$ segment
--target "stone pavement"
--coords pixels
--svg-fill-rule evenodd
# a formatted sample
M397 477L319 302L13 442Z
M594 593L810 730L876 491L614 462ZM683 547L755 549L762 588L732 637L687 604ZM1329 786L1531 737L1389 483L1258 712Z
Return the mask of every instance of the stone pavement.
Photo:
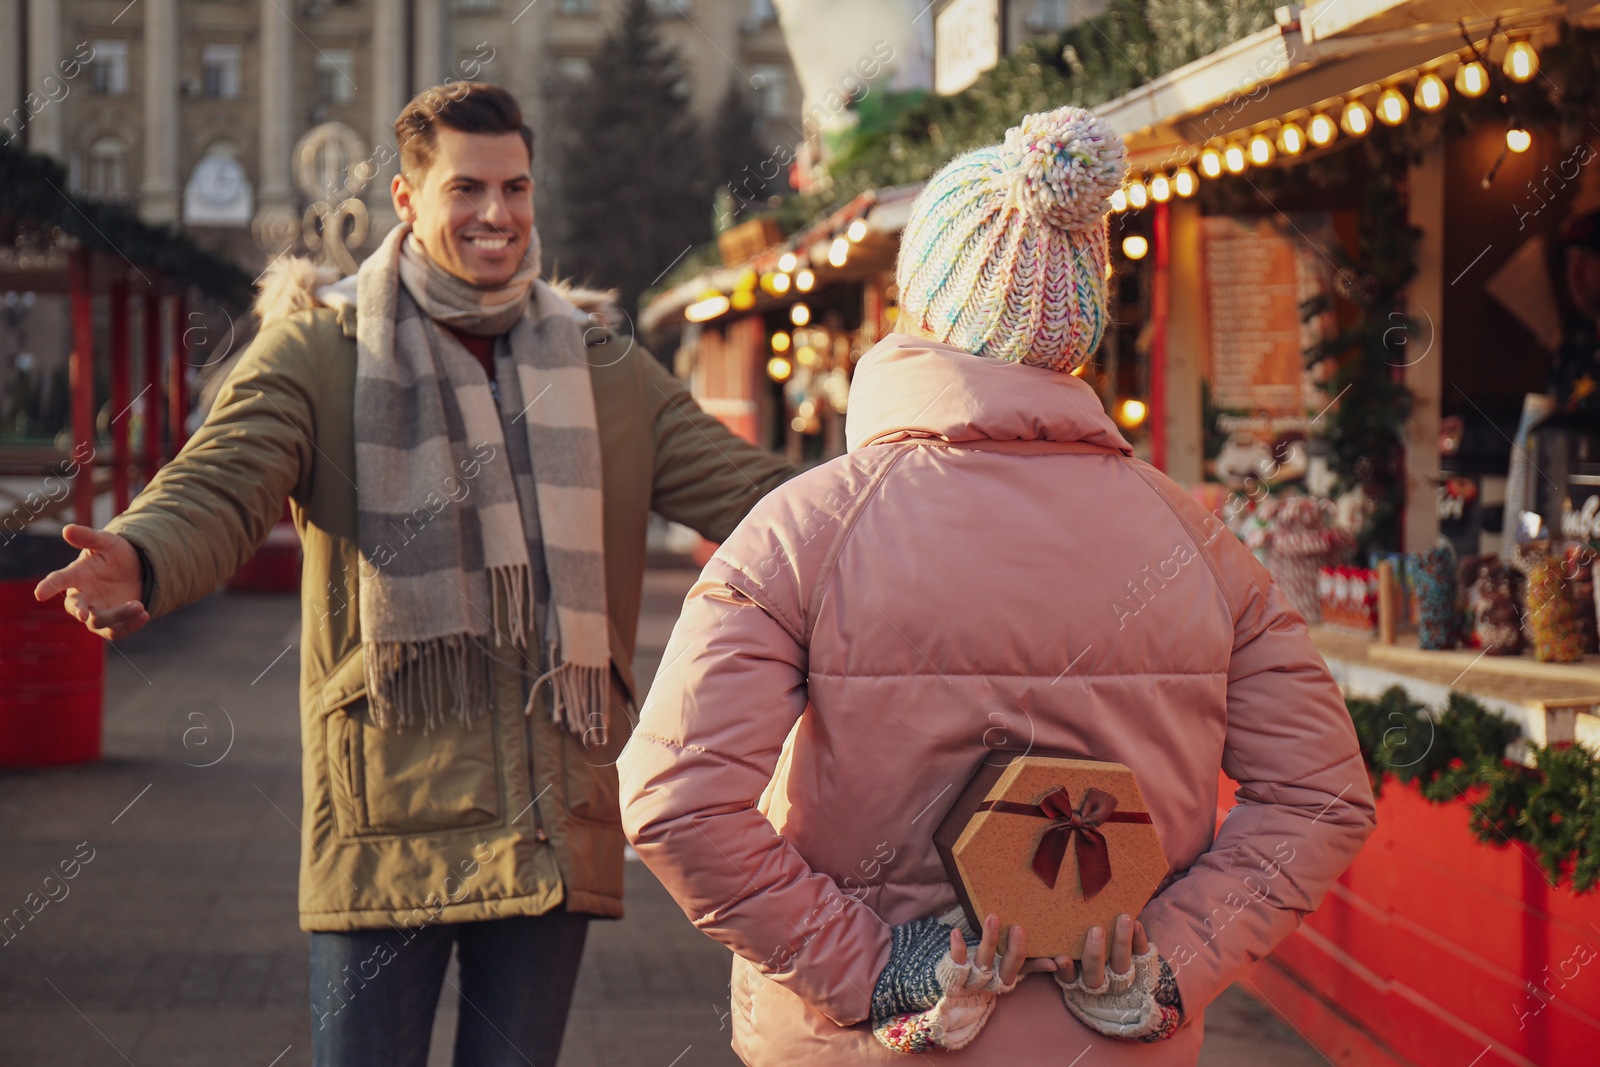
M77 874L26 925L0 934L0 1064L9 1067L194 1066L303 1067L309 1063L307 936L297 928L295 900L300 794L296 684L298 608L294 598L221 595L161 620L107 653L105 761L85 767L0 772L0 917L13 911L64 861L78 860ZM561 1067L690 1067L738 1064L727 1045L727 953L693 929L642 864L627 865L627 920L593 924ZM1317 1067L1325 1060L1254 1001L1232 990L1208 1012L1205 1067ZM636 668L642 681L652 677L692 571L659 569L649 574ZM436 1020L430 1067L447 1067L457 1008L448 984Z

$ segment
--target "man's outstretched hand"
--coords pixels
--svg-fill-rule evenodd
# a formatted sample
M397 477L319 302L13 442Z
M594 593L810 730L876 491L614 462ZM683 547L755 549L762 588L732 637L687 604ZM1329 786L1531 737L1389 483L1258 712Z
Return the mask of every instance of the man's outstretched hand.
M130 542L119 535L76 524L68 524L62 531L64 541L81 550L78 560L44 577L33 592L40 603L65 592L65 610L95 634L109 640L127 637L149 622L150 616L140 599L142 595L142 573L138 554Z

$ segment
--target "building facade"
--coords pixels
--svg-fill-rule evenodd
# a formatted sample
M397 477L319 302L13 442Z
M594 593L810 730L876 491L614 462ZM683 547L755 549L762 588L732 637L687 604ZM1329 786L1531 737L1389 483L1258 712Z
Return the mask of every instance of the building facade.
M549 103L558 80L591 77L590 61L625 0L137 0L5 0L0 5L0 134L67 166L73 192L129 204L147 221L179 225L250 265L316 231L315 221L342 227L352 246L370 245L393 220L387 190L394 168L392 121L412 94L447 80L492 80L516 92L537 131L554 119ZM716 109L731 78L747 82L761 119L760 138L790 144L798 138L800 89L770 0L654 0L664 34L682 57L692 106L704 116ZM306 131L333 120L349 128L297 159L295 148ZM337 208L353 192L363 205L333 216L316 204ZM550 161L536 159L536 178Z

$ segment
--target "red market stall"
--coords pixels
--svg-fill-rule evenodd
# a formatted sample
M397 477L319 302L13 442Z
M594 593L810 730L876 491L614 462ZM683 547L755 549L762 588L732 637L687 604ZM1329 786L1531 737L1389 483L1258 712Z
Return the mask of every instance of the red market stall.
M98 526L127 506L132 496L186 442L192 370L190 299L238 302L248 290L248 278L237 266L206 253L179 233L146 225L125 210L69 196L66 175L56 163L0 144L0 300L13 333L27 322L32 350L13 357L0 441L0 702L0 765L38 765L98 759L104 644L63 612L59 602L37 604L31 590L43 574L70 561L75 553L59 540L58 525L67 521Z

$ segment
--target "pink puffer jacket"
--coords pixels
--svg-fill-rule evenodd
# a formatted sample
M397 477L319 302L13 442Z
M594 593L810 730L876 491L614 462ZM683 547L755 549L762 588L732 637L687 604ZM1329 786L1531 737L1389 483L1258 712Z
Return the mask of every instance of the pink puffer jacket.
M1131 452L1087 384L1068 375L992 360L894 333L861 360L850 395L847 454L774 490L713 557L691 592L620 766L624 827L635 848L700 929L733 949L733 1046L750 1065L905 1063L869 1033L869 996L888 957L890 925L946 911L955 899L930 837L952 800L991 749L1032 747L1127 763L1135 773L1174 875L1141 914L1151 940L1175 971L1188 1022L1162 1044L1126 1043L1085 1030L1067 1011L1049 975L1033 975L1002 999L979 1038L947 1061L958 1065L1072 1064L1092 1044L1094 1065L1195 1063L1206 1005L1316 907L1374 827L1372 797L1348 714L1322 659L1262 568L1213 515ZM1214 834L1219 767L1240 783L1237 806Z

